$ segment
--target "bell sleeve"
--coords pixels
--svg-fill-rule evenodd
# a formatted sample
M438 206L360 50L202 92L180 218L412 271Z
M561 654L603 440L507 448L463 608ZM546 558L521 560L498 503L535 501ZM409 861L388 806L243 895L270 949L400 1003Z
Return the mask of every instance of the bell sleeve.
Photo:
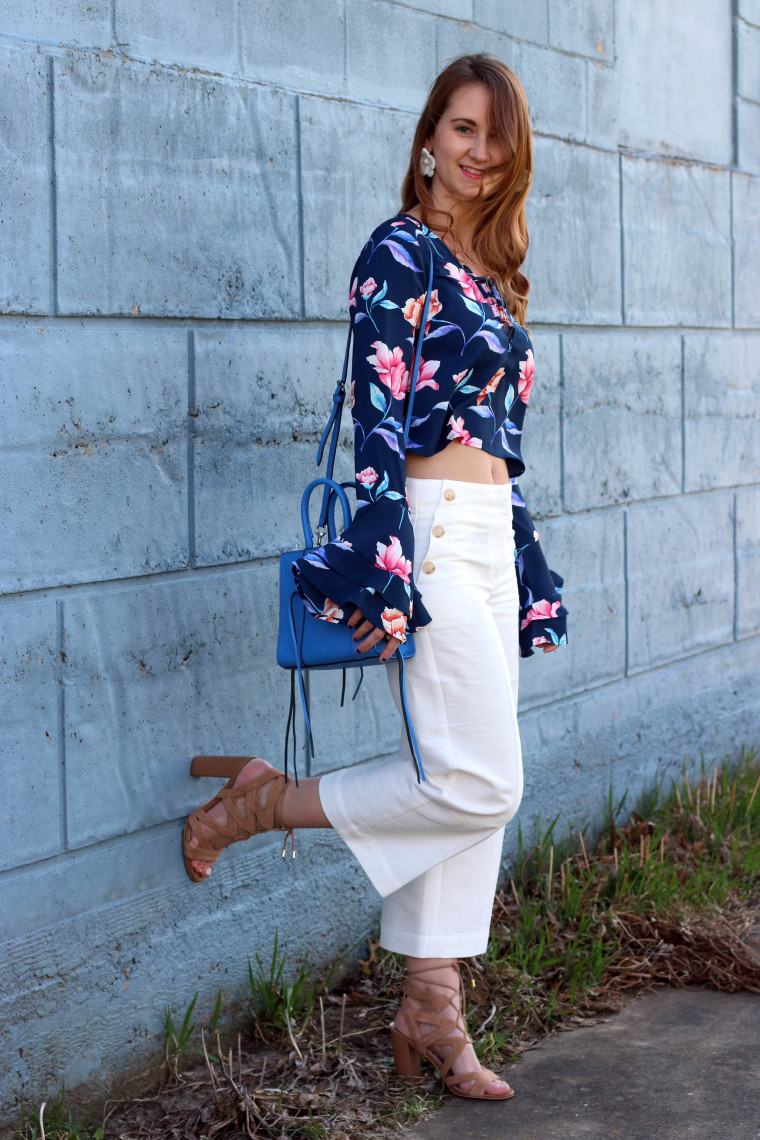
M413 580L414 536L408 506L403 428L412 362L414 335L420 320L427 278L423 268L423 252L411 231L386 225L372 235L355 266L349 301L354 330L351 387L357 505L353 520L338 537L294 562L293 573L301 599L316 617L333 622L347 621L355 606L377 627L404 642L407 634L431 621ZM435 362L421 363L418 383L434 383Z
M513 526L515 538L515 555L519 594L519 640L521 657L533 656L534 648L549 644L562 645L567 643L566 621L567 611L561 601L561 589L564 584L562 577L548 568L533 522L523 499L517 482L512 481Z

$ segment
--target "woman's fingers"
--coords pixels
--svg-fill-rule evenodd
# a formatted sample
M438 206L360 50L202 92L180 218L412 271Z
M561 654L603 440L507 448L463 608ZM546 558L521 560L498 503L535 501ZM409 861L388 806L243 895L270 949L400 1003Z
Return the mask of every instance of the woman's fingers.
M546 645L542 647L544 652L550 652L555 650L559 647L555 645Z
M381 654L380 659L381 663L386 663L393 655L398 647L401 643L399 639L391 636L388 640L388 644Z

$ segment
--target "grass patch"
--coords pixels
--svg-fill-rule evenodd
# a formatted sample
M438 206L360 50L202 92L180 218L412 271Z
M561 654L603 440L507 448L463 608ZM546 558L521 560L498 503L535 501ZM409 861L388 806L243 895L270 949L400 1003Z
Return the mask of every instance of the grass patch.
M528 850L521 848L513 878L495 899L491 939L485 956L468 961L469 1027L482 1062L498 1070L550 1034L610 1012L635 993L660 985L706 984L719 989L760 991L760 960L743 940L760 910L760 765L754 753L744 752L736 765L704 772L694 786L687 778L655 789L621 825L622 805L608 804L607 823L595 842L585 832L556 841L556 818ZM220 1039L221 993L205 1024L198 1023L195 997L180 1019L166 1009L166 1081L155 1097L110 1106L95 1133L64 1122L62 1097L47 1140L140 1140L188 1136L226 1140L246 1136L341 1140L385 1136L429 1114L441 1100L441 1083L430 1074L412 1089L394 1075L386 1028L400 999L403 976L402 961L370 941L368 957L348 980L334 984L335 966L321 982L304 966L293 972L276 942L271 962L249 962L250 1018L238 1037ZM42 1137L29 1114L20 1121L18 1136L26 1140Z

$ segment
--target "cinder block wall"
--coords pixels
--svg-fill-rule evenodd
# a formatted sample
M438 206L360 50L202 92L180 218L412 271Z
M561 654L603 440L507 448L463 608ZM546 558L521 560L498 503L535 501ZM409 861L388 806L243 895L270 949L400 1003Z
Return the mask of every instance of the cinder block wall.
M208 792L187 776L193 753L257 751L277 762L282 750L288 680L273 662L278 552L298 543L297 509L341 361L349 268L370 229L395 210L416 114L438 65L458 53L486 49L515 67L529 94L537 140L529 264L538 374L525 437L529 471L522 483L551 564L565 574L571 633L567 649L523 663L520 706L527 773L523 828L561 812L563 827L599 819L609 791L637 793L670 767L720 756L758 739L760 716L760 6L751 0L678 0L406 0L195 0L181 12L166 0L1 0L0 347L2 366L2 839L1 848L3 1105L79 1085L96 1095L148 1066L161 1050L162 1007L239 991L250 953L270 954L275 930L292 955L324 962L373 929L379 902L334 834L303 835L297 863L283 867L271 836L226 855L208 885L190 885L179 857L181 819ZM353 708L338 710L338 677L314 683L319 770L392 752L399 728L381 676L370 676Z

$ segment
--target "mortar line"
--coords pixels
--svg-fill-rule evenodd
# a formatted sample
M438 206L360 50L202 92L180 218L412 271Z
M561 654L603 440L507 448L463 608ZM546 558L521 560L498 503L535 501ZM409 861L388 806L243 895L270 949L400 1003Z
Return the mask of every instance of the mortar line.
M731 164L733 168L737 168L739 164L739 139L738 116L738 22L739 15L738 8L738 0L732 0L731 7L732 29L732 103L731 126L732 157Z
M681 458L682 462L681 483L681 494L685 494L686 458L686 443L685 436L686 422L685 399L685 336L683 333L680 338L681 342L680 383L681 413Z
M564 343L563 334L559 334L559 449L560 471L560 502L562 513L566 512L565 497L565 463L564 440L564 398L565 394L564 375Z
M304 224L301 148L302 139L301 134L301 98L299 94L295 101L295 126L296 160L297 208L297 220L299 271L299 315L301 320L305 319L305 259Z
M734 225L734 171L729 172L729 194L730 216L730 254L731 276L731 327L736 329L735 300L735 248Z
M343 5L343 82L345 87L348 82L348 0L344 0Z
M621 298L621 326L626 327L625 271L625 252L623 200L623 179L622 154L618 154L619 174L619 215L620 237L620 276Z
M197 416L196 389L195 331L188 330L187 337L188 367L188 406L187 429L187 491L188 561L190 568L194 569L197 561L196 548L196 523L194 466L195 420Z
M57 197L55 151L55 116L54 93L54 57L48 54L47 61L48 160L49 182L49 243L50 277L49 307L51 316L58 316L57 210Z
M738 504L738 494L735 489L733 496L733 552L734 574L734 604L733 627L733 640L738 641L738 616L739 594L739 573L738 550L737 522Z
M627 527L628 513L627 508L623 508L623 527L624 589L625 641L624 670L624 676L628 678L629 672L629 644L630 640L629 631L629 604L628 539Z
M57 754L58 762L58 777L60 812L60 844L63 852L68 851L68 833L65 740L65 695L64 672L65 657L64 644L64 609L62 600L56 600L56 639L58 658L56 665L58 676L57 712L58 728Z
M112 41L112 45L116 48L117 44L116 17L116 4L117 0L110 0L110 20Z

